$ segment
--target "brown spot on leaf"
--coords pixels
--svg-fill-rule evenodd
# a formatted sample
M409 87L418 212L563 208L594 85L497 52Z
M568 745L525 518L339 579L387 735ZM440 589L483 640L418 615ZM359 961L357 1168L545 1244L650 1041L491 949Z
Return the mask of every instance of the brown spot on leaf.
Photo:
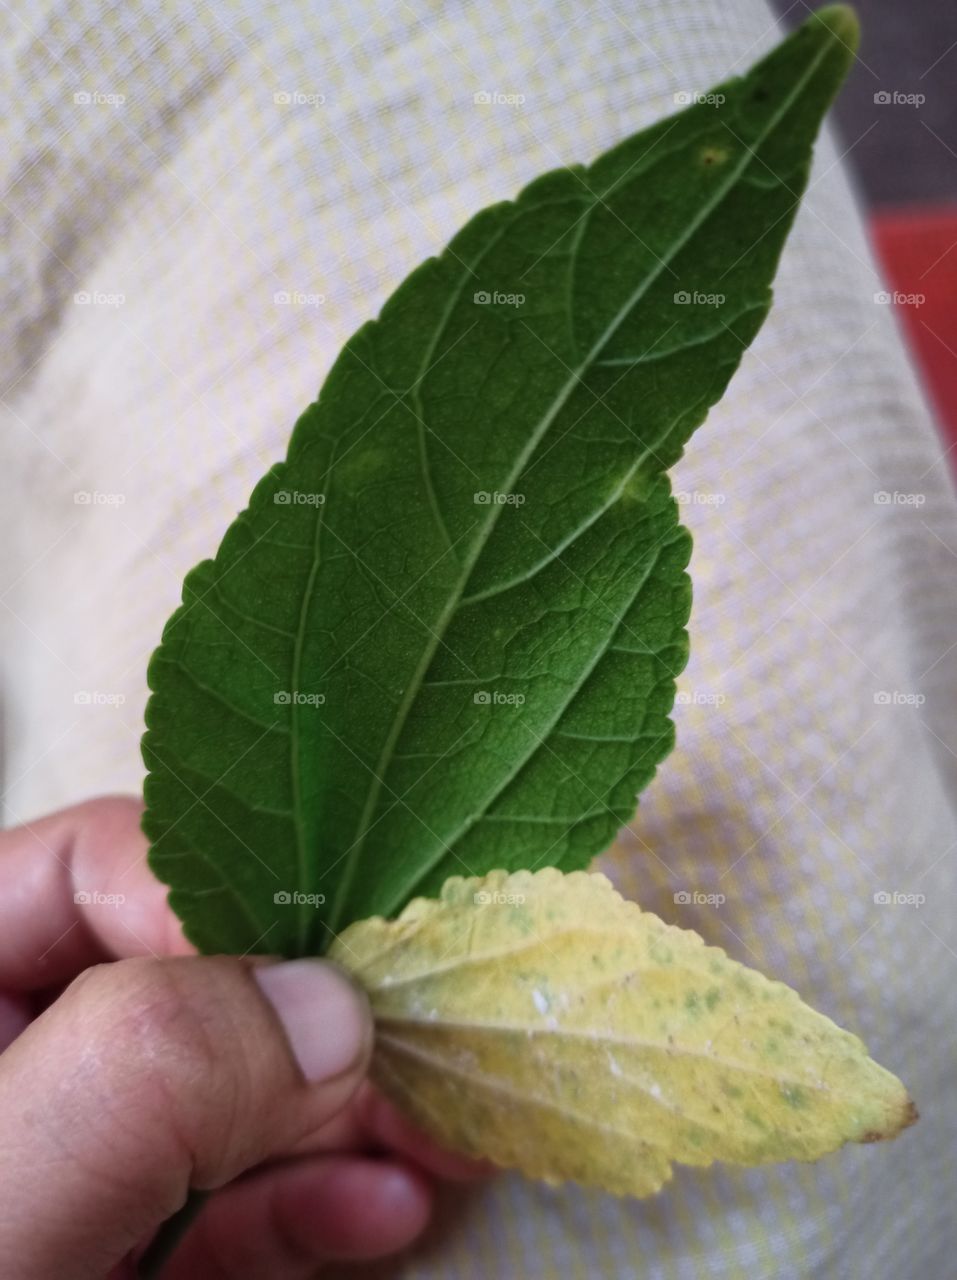
M873 1143L896 1137L902 1130L914 1124L919 1118L919 1112L914 1102L908 1099L899 1125L893 1128L890 1132L868 1131L857 1140L861 1143Z

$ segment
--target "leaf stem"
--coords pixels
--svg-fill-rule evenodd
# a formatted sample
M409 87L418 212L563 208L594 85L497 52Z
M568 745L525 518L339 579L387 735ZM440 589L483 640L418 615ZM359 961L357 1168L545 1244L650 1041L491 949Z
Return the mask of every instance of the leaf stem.
M183 1206L170 1218L161 1225L140 1260L137 1270L138 1280L158 1280L165 1266L208 1199L210 1192L191 1189Z

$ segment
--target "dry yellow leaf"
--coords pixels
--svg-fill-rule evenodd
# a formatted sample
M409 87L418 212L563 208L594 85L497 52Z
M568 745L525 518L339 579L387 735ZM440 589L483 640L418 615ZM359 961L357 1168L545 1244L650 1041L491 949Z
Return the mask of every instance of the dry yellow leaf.
M916 1119L916 1110L898 1079L868 1058L863 1042L803 1004L795 992L728 958L692 932L674 928L622 898L603 875L549 870L448 879L438 900L417 899L394 921L368 919L348 927L330 952L369 992L378 1028L372 1074L382 1089L429 1133L446 1145L548 1181L570 1180L636 1196L651 1194L670 1178L672 1161L705 1166L716 1159L750 1165L785 1159L812 1160L850 1141L866 1142L892 1137Z

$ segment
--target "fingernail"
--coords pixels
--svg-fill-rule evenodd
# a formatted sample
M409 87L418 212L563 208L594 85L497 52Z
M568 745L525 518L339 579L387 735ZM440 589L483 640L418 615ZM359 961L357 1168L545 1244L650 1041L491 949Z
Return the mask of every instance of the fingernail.
M298 960L258 967L254 971L255 979L280 1020L296 1059L307 1081L317 1083L331 1079L360 1064L364 1059L371 1041L371 1018L364 994L335 967L322 961Z

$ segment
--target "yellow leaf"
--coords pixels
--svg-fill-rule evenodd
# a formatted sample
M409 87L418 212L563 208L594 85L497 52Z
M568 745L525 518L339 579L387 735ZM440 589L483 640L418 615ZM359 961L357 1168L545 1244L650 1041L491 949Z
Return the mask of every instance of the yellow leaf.
M651 1194L670 1178L672 1161L706 1166L716 1159L749 1165L787 1159L812 1160L850 1141L867 1142L894 1136L918 1116L898 1079L868 1058L863 1042L803 1004L795 992L732 960L691 931L679 930L622 898L603 875L549 870L448 879L438 900L416 899L393 923L376 918L352 924L337 941L329 956L355 975L369 993L378 1026L372 1076L388 1095L441 1143L551 1182L570 1180L636 1196Z

